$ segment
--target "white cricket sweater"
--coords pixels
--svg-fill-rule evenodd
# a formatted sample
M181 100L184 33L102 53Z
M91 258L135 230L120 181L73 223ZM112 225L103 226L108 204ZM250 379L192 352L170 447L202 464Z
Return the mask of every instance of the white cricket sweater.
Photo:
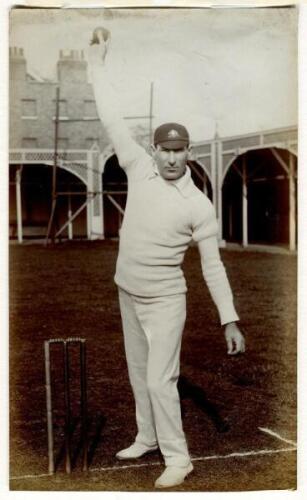
M118 99L109 82L103 65L91 67L95 97L99 116L109 136L121 166L126 172L128 179L128 194L124 218L120 232L120 240L115 279L116 284L131 294L147 297L154 297L184 293L188 290L181 266L186 251L191 241L202 242L201 261L204 276L220 316L221 325L239 319L233 304L233 297L224 267L219 255L217 241L218 226L213 206L209 199L193 183L188 167L183 177L175 181L164 180L160 175L153 159L133 140L127 127L119 112ZM208 252L202 249L208 247Z

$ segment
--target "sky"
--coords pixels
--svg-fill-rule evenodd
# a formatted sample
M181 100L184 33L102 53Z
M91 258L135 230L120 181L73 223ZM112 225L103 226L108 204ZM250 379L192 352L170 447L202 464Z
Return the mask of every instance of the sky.
M42 77L54 79L59 50L86 50L93 30L96 26L104 26L112 32L112 44L108 59L108 64L125 116L149 115L150 82L154 82L153 110L155 127L166 121L179 121L188 127L193 141L210 140L217 131L221 137L295 125L297 120L297 9L282 8L278 9L262 9L117 9L51 10L13 10L10 20L10 45L24 48L29 70L39 73ZM146 127L146 120L141 122Z

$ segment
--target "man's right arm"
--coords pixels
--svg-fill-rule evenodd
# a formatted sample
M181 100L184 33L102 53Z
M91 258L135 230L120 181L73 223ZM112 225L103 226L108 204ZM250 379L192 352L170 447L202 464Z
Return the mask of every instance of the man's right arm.
M116 153L120 166L127 169L146 153L144 149L134 141L128 128L121 114L118 103L119 99L114 90L108 77L108 73L105 62L110 40L110 36L105 36L106 30L99 28L94 31L92 43L89 48L88 55L91 74L98 115L105 128Z

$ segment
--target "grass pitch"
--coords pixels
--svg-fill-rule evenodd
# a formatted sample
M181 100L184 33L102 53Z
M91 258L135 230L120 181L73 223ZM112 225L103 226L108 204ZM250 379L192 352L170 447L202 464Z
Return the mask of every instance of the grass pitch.
M40 245L12 246L10 252L10 471L12 490L152 491L154 482L163 469L162 457L156 452L137 462L119 463L113 456L118 450L130 444L135 435L134 405L127 374L116 288L113 280L117 251L117 241L67 243L47 248ZM289 440L296 441L296 260L295 256L223 250L222 257L231 283L247 344L246 354L229 358L215 307L203 282L197 248L190 248L186 256L184 269L188 284L188 315L182 345L180 391L182 402L183 423L195 469L178 491L232 491L274 489L292 489L296 487L296 455L294 446L260 430L267 427ZM79 427L77 404L72 408L75 416L74 449L74 472L68 477L64 472L61 449L63 434L63 404L61 396L61 373L55 369L55 425L57 460L57 475L48 476L44 372L43 341L50 338L80 336L87 338L88 362L88 388L90 423L90 472L81 474L79 467L78 442ZM77 394L78 388L75 384L72 388L72 400ZM60 361L55 352L54 363Z

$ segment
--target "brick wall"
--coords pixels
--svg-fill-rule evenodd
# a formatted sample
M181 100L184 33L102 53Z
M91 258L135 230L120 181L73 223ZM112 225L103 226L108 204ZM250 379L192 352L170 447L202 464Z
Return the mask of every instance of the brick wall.
M36 143L38 148L54 149L54 126L56 86L60 86L60 98L63 102L63 106L66 110L65 114L67 119L60 122L59 129L59 136L69 149L87 149L91 143L91 139L97 139L101 150L108 144L105 133L99 120L90 122L84 120L84 116L97 115L92 88L87 79L87 63L82 52L74 51L67 52L60 51L57 67L57 81L49 81L34 77L28 73L26 60L22 48L11 47L10 52L10 149L21 148L26 144ZM76 122L70 122L69 119L80 119ZM30 111L36 109L36 117Z

